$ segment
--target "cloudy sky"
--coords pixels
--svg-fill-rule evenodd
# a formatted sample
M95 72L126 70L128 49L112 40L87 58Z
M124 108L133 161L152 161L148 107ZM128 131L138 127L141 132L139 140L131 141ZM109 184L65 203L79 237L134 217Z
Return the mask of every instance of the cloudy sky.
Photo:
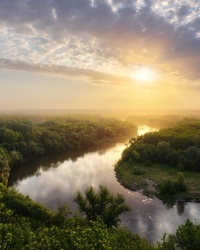
M199 0L111 0L0 0L0 109L122 109L197 109L200 105L200 5Z

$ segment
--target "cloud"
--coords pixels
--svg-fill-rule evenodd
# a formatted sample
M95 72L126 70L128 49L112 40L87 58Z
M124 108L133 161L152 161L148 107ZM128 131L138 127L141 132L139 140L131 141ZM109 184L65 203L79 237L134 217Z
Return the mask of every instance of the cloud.
M106 83L114 84L127 83L132 82L131 78L119 76L104 73L93 70L86 69L82 69L69 67L56 65L36 64L29 63L22 61L11 60L2 58L0 60L0 68L15 70L34 72L44 74L50 74L66 76L71 77L81 78L85 77L87 78L93 83L101 84Z
M0 53L0 57L27 62L62 66L68 68L72 67L81 68L86 71L97 69L103 72L110 73L115 69L113 65L117 65L116 70L121 64L121 69L131 67L135 65L151 65L157 67L169 67L172 71L176 70L181 75L187 79L196 80L200 79L200 73L198 66L200 63L200 39L198 35L200 31L200 3L194 0L190 1L163 1L139 0L135 1L127 0L124 1L114 0L18 0L14 1L10 0L0 0L0 26L2 49Z

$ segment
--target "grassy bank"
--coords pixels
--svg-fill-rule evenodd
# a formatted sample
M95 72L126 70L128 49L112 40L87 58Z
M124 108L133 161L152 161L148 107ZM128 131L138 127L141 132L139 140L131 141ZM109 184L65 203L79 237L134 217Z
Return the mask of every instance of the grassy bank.
M160 194L160 187L163 180L169 177L172 181L176 181L178 170L172 166L168 165L158 164L154 164L151 166L146 166L143 164L136 164L133 162L129 162L119 161L115 168L116 174L119 181L123 186L131 190L136 191L140 191L145 194L152 196L156 196L162 200L180 200L178 199L187 200L195 200L200 201L200 181L199 183L200 176L200 172L190 171L183 171L185 178L187 188L185 192L176 192L175 194L171 195L164 194ZM136 165L138 169L144 170L142 174L135 174Z

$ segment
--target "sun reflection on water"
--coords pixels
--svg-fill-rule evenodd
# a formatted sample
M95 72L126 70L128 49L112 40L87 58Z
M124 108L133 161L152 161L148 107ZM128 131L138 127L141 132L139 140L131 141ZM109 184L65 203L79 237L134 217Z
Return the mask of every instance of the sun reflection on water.
M142 125L138 126L138 136L140 136L146 133L151 132L158 131L159 129L151 127L145 125Z

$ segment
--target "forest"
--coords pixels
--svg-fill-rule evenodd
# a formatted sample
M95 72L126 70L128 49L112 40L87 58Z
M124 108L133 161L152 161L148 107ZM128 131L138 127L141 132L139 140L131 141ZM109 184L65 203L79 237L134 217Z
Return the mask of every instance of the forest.
M154 184L161 194L165 193L170 194L174 194L179 191L183 192L187 191L187 199L199 199L199 187L197 178L199 178L200 166L200 120L196 118L185 118L174 126L170 128L164 128L156 132L150 132L136 138L132 138L129 142L129 146L123 151L122 156L116 166L116 170L120 179L123 183L128 185L126 175L133 180L141 184L144 178L153 180ZM183 198L183 194L179 196Z
M76 150L83 148L91 147L102 142L101 141L115 139L124 136L132 136L136 130L136 127L129 123L112 118L103 118L99 116L81 115L69 115L65 117L53 117L15 116L0 116L0 181L6 184L8 179L10 170L20 164L25 160L35 158L45 154L62 151L67 152L71 150Z
M192 119L185 119L172 128L162 129L157 132L151 132L130 140L130 146L123 152L122 159L123 161L132 160L135 162L146 163L147 165L153 163L170 164L175 167L182 169L189 169L199 171L200 167L199 163L200 161L200 120L194 118Z

